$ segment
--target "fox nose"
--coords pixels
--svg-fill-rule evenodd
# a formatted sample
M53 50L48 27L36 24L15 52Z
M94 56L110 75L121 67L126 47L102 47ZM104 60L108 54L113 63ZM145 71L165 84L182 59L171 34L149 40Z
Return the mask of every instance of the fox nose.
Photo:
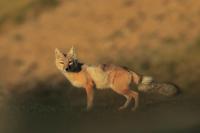
M69 66L64 70L69 71L71 70L71 66Z

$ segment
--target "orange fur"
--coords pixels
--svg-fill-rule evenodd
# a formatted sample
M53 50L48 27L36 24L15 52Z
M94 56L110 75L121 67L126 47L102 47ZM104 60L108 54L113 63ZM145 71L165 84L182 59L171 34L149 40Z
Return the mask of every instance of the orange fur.
M126 108L133 98L135 101L135 105L133 108L134 111L137 108L139 100L138 96L138 92L131 90L130 85L132 83L138 84L141 79L141 76L140 76L134 72L122 67L117 66L113 65L103 65L91 66L85 65L81 66L81 67L80 71L76 72L65 71L68 69L70 60L73 60L75 53L73 47L65 57L64 54L57 49L55 50L56 54L56 66L75 87L80 87L85 88L87 95L87 108L88 110L92 108L93 104L93 90L95 86L98 89L107 89L109 88L121 95L123 95L126 99L126 101L124 105L119 108L120 110Z

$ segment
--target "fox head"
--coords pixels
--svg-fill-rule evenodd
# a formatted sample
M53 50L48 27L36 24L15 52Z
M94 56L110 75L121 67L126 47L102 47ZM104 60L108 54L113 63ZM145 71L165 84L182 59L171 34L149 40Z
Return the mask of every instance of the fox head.
M67 54L63 53L58 49L56 47L55 52L55 56L56 60L55 58L57 68L62 71L73 71L77 68L78 62L74 48L73 46Z

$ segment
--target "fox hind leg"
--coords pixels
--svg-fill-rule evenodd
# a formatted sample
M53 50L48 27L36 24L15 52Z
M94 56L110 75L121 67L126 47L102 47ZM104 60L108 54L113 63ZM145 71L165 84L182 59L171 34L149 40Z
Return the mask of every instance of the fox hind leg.
M132 111L136 110L137 106L138 108L139 102L139 96L137 92L130 90L130 95L134 98L135 102L134 107L133 106Z
M124 105L123 105L118 109L121 110L127 108L130 103L133 98L135 102L133 109L132 107L133 112L138 106L139 102L139 98L138 93L129 89L130 88L124 89L119 89L113 88L113 90L119 94L124 96L125 98L126 96L126 103L125 101Z
M132 99L132 97L128 95L123 95L126 97L126 101L123 105L119 107L119 110L122 110L127 108L130 103Z

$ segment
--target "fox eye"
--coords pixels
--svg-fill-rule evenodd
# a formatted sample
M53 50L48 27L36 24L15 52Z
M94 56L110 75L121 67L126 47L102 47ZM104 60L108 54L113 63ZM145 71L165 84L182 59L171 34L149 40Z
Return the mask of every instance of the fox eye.
M59 62L60 64L64 64L64 62Z
M72 65L73 63L73 61L71 59L69 62L69 65Z

